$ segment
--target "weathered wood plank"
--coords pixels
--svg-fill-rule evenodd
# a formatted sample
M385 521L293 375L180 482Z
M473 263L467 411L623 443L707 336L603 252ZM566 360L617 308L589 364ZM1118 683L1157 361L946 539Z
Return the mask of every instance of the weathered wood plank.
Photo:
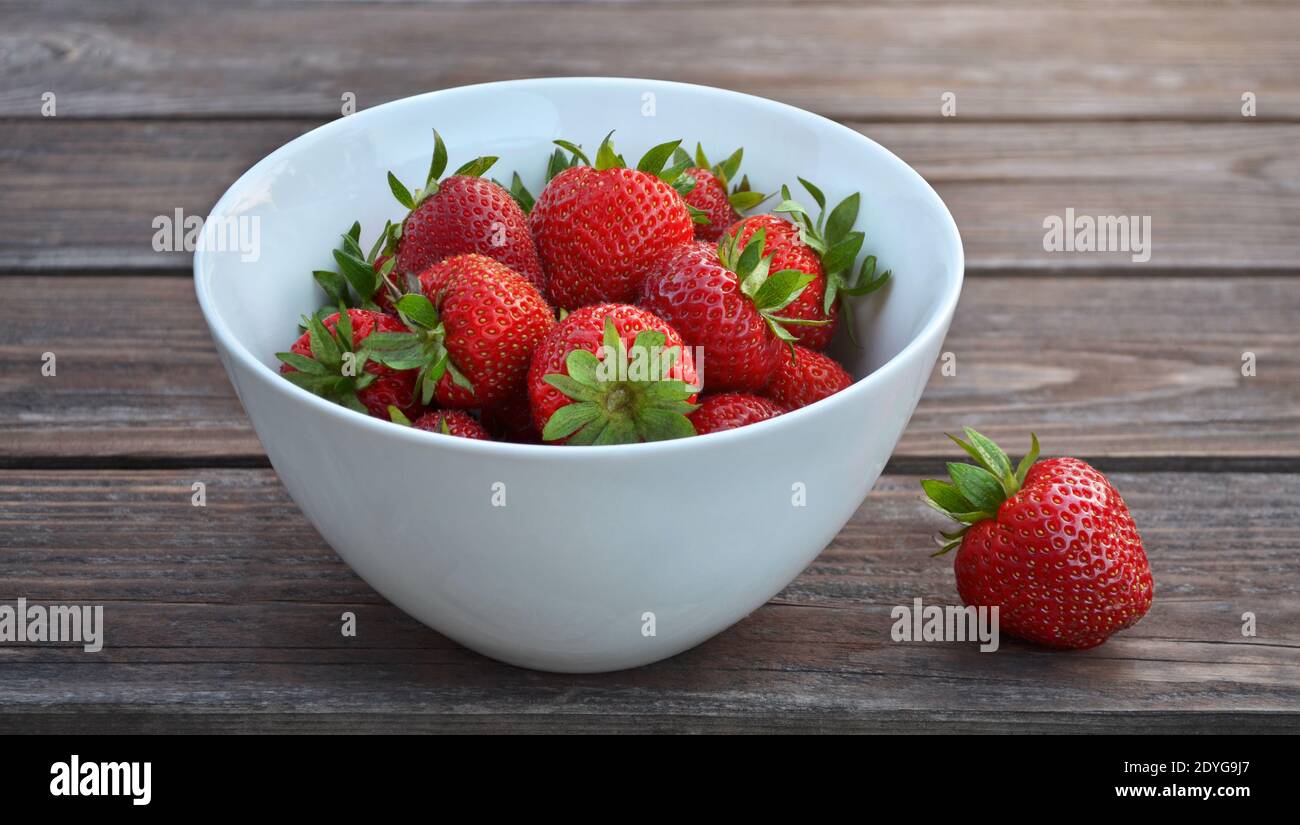
M934 124L850 124L901 155L939 190L961 226L970 271L1119 271L1142 274L1296 271L1300 257L1300 162L1292 148L1300 142L1300 125L1256 123L1222 124L1143 123L979 125L958 120ZM7 184L0 190L0 221L8 230L0 240L0 269L90 271L130 268L175 270L189 265L189 254L153 251L155 216L204 215L233 179L266 154L319 123L310 119L240 122L0 121L0 174ZM1080 215L1151 216L1151 260L1139 264L1127 253L1044 252L1044 218L1064 215L1068 207ZM372 183L387 192L379 177Z
M502 666L470 653L396 611L352 575L306 523L268 470L195 470L189 471L0 473L0 602L103 603L107 642L97 655L70 648L10 645L0 648L0 724L7 729L60 729L62 714L83 710L86 729L147 729L189 713L218 714L182 724L234 729L396 726L403 718L429 729L500 728L516 720L542 728L776 729L844 723L855 729L908 730L941 720L966 729L1232 729L1240 726L1300 728L1300 537L1294 503L1300 496L1300 474L1118 474L1112 479L1124 491L1143 534L1157 581L1157 602L1144 622L1093 651L1060 655L1006 639L996 654L979 654L971 645L892 642L890 608L917 598L944 604L955 598L950 561L928 557L929 535L939 524L918 498L915 477L886 476L838 538L786 591L731 630L668 662L624 673L590 676L545 675ZM343 639L336 628L343 609L357 612L359 635ZM191 507L190 484L197 479L208 484L207 508ZM1241 637L1241 613L1257 615L1259 637Z
M944 376L941 362L895 455L896 466L913 467L956 453L943 433L971 424L1019 451L1031 429L1040 435L1048 452L1074 454L1146 468L1300 467L1300 279L1280 277L1122 279L1106 277L979 277L968 281L945 349L955 358L956 375ZM208 462L262 464L264 457L216 358L187 279L166 277L10 277L0 278L0 359L8 366L0 375L0 461L10 466L168 466ZM41 377L41 355L56 353L57 376ZM1242 376L1243 352L1256 354L1256 376Z
M938 118L942 93L956 92L959 115L976 118L1239 118L1243 91L1257 94L1260 117L1300 117L1300 57L1294 48L1300 10L1290 4L1042 3L1006 8L1003 3L738 5L732 3L661 7L654 4L307 4L223 3L219 14L203 3L49 1L6 5L0 116L38 117L43 92L56 92L61 116L336 115L342 92L352 91L365 106L433 89L502 78L610 73L700 82L770 96L838 118Z

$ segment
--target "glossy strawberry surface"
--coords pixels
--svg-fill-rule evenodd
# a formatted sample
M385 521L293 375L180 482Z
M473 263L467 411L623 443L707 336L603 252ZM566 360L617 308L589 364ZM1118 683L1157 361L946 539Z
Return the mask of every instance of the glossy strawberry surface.
M437 191L420 202L404 221L398 246L396 272L419 274L432 264L458 254L479 253L504 263L538 287L542 285L541 268L526 217L516 202L504 188L489 179L457 174L439 182Z
M767 322L747 296L741 292L736 274L722 264L715 246L704 241L684 246L664 257L646 277L639 304L672 323L690 346L702 348L703 362L700 367L705 385L710 391L739 390L757 391L766 385L785 346L772 332Z
M958 591L965 605L997 605L1002 632L1047 646L1070 648L1092 648L1117 631L1131 626L1149 610L1153 597L1153 581L1145 551L1129 509L1105 476L1087 463L1072 457L1042 460L1030 467L1020 490L1001 503L995 518L974 522L962 540L954 562Z
M705 213L710 223L695 225L695 236L696 240L717 241L740 216L731 205L726 188L720 178L708 169L697 167L687 169L686 173L695 179L695 186L683 196L686 203Z
M701 435L744 426L778 416L783 412L782 408L772 401L763 397L746 393L723 393L702 397L699 409L689 416L697 431Z
M547 295L556 306L571 310L597 303L634 301L647 270L670 248L694 239L694 225L683 198L668 184L652 174L625 168L596 169L581 165L560 172L543 189L529 218L545 277Z
M445 345L453 365L473 386L472 392L457 384L449 371L438 380L436 397L440 407L465 408L493 405L522 392L534 347L556 323L552 310L532 283L504 264L486 256L473 254L451 257L428 268L419 276L423 292L439 313L445 332Z
M803 407L827 397L852 385L853 379L835 360L824 354L796 344L793 355L786 349L782 354L763 393L788 411Z

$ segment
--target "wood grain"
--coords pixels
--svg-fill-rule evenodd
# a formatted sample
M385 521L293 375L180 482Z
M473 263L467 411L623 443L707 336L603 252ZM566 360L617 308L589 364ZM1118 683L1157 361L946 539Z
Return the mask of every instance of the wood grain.
M433 89L517 77L604 74L691 81L762 94L837 118L938 118L942 93L957 93L959 116L984 119L1143 118L1238 120L1243 91L1257 94L1261 118L1300 117L1300 56L1294 47L1300 12L1293 4L1041 3L1007 8L1000 2L860 5L814 3L795 5L715 3L662 7L655 4L522 4L222 3L220 13L199 2L46 3L6 3L0 116L38 117L43 92L57 93L60 117L337 115L345 90L366 106Z
M1300 161L1293 149L1300 141L1300 125L1253 123L1224 124L1142 123L1000 125L952 121L930 124L850 124L903 157L936 187L959 222L971 272L1121 272L1134 275L1295 272L1300 263ZM154 251L155 216L205 215L230 183L270 151L319 124L312 120L140 122L138 121L0 121L0 224L8 229L0 238L0 270L101 271L127 269L176 270L189 266L189 254ZM1130 253L1045 253L1043 221L1049 215L1064 216L1068 207L1078 214L1151 216L1152 246L1150 261L1135 264ZM372 182L386 197L386 183L378 178Z
M894 468L930 472L956 451L942 433L970 424L1019 451L1030 430L1038 432L1049 452L1087 456L1111 468L1180 469L1300 469L1300 279L1277 277L1124 279L1104 277L989 277L968 280L945 349L955 357L956 376L944 376L941 362L895 455ZM9 367L0 374L0 461L10 466L182 466L209 461L238 466L263 465L264 456L218 362L187 279L166 277L0 277L0 357ZM42 377L40 368L45 351L57 355L57 376ZM1242 353L1256 354L1256 376L1242 376Z
M0 472L0 601L104 604L107 646L95 655L70 647L7 645L0 649L0 724L7 730L64 730L73 711L84 730L146 730L174 724L211 729L457 729L698 730L821 728L910 731L941 722L967 730L1064 729L1101 726L1129 732L1191 726L1205 730L1300 729L1300 536L1291 502L1300 496L1300 475L1118 474L1112 479L1124 492L1142 532L1157 581L1156 605L1140 624L1093 651L1061 655L1005 639L999 653L981 654L966 644L895 643L889 637L891 608L917 598L944 605L955 598L950 561L929 558L926 547L938 520L920 503L915 477L886 476L843 531L802 576L768 605L701 647L657 665L609 675L561 676L528 672L485 660L404 616L354 577L304 521L269 470L193 470L183 472ZM342 610L357 612L359 635L344 639L337 626ZM208 507L190 506L192 481L208 484ZM1259 636L1242 638L1241 613L1256 613Z

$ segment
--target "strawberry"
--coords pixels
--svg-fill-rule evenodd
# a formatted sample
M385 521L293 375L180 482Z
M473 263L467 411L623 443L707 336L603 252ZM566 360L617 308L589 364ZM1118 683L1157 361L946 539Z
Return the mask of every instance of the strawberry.
M853 379L836 361L821 353L796 345L791 353L781 358L763 394L788 411L806 406L851 386Z
M670 248L693 240L694 214L671 183L681 179L684 187L683 166L663 168L681 141L663 144L648 151L635 168L630 170L612 148L608 135L597 153L594 165L572 165L555 174L537 198L530 216L532 231L545 275L547 294L556 305L570 310L601 302L631 302L636 296L647 269ZM574 153L574 161L588 162L578 147L558 140L558 144Z
M481 177L496 161L496 157L480 157L466 163L452 175L439 180L447 164L447 150L436 129L434 154L424 187L411 192L390 172L387 179L394 195L409 212L400 225L388 231L395 245L397 274L418 275L434 263L459 254L479 253L502 262L540 288L542 284L541 268L524 213L508 191L495 182Z
M392 405L408 416L417 416L422 408L416 393L416 370L386 366L369 359L368 347L373 337L405 331L405 326L399 321L382 313L366 310L350 309L343 313L335 313L323 319L314 316L304 319L307 330L291 347L290 351L277 353L277 358L283 362L279 371L291 382L327 399L375 417L388 418L387 409Z
M842 308L854 335L850 297L865 295L882 287L890 276L889 271L875 277L876 259L872 255L864 259L856 277L851 283L847 274L852 270L864 240L864 233L853 230L860 207L860 195L855 193L847 197L827 213L825 196L818 187L799 177L802 186L811 194L821 210L815 221L799 202L793 201L788 187L782 187L782 202L774 211L791 215L793 221L786 221L771 215L760 215L744 219L728 229L728 234L740 233L743 244L759 228L766 230L773 267L797 269L815 276L808 288L784 311L787 317L805 320L826 321L824 325L803 327L795 332L799 343L816 350L824 349L832 339Z
M770 258L764 256L764 233L759 230L741 252L736 237L725 238L716 246L702 242L685 245L664 258L646 278L639 303L677 328L690 346L701 347L707 361L705 380L711 390L758 391L766 385L787 343L795 340L784 325L790 321L778 313L795 299L813 276L790 268L769 274Z
M716 242L731 225L740 219L740 213L752 208L765 199L763 194L750 191L747 176L729 192L729 181L736 177L743 155L743 149L738 149L720 164L711 165L701 146L697 144L693 161L681 148L675 154L675 160L696 164L686 168L685 174L694 180L694 185L682 193L687 205L703 212L709 223L696 223L695 239Z
M427 405L436 398L438 406L459 409L493 405L522 392L534 347L555 324L554 314L534 285L504 264L484 255L470 254L451 257L428 268L418 279L424 294L406 294L394 304L408 329L368 341L371 358L396 369L417 369L421 400Z
M536 348L528 378L528 390L535 422L545 441L584 445L653 441L696 435L686 415L694 410L696 375L692 357L675 330L662 319L641 308L623 304L604 304L581 308L566 316Z
M771 400L747 393L723 393L705 396L701 401L700 408L688 416L699 435L740 427L778 416L784 411Z
M951 481L923 480L928 504L964 525L958 531L944 534L939 555L959 546L954 565L959 595L966 605L998 606L1001 629L1010 635L1051 647L1082 649L1098 646L1114 633L1133 625L1146 614L1153 600L1153 579L1136 525L1121 495L1097 469L1074 457L1036 461L1040 446L1033 436L1031 449L1013 472L1006 452L971 428L964 429L969 442L951 436L979 465L948 463Z
M462 410L429 410L412 423L399 409L390 405L388 412L391 420L395 423L421 430L477 440L492 440L480 422Z

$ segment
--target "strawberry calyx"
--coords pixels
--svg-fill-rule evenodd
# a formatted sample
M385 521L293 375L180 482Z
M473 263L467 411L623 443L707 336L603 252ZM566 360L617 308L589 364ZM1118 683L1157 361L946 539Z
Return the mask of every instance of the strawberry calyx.
M359 222L354 222L350 229L341 236L341 244L331 252L338 268L334 270L313 270L313 277L330 302L317 311L316 316L322 318L334 313L339 305L372 310L378 309L374 298L385 285L396 289L391 277L395 263L388 240L393 225L390 220L368 252L363 251L360 245L361 227ZM390 256L380 266L375 265L381 253Z
M674 154L674 163L679 164L685 161L689 167L707 169L717 178L728 194L728 199L732 207L737 213L742 215L768 199L772 195L752 191L747 175L734 185L730 183L738 173L743 157L743 147L738 148L724 160L716 164L711 164L700 143L697 142L693 158L680 148ZM690 187L684 191L679 189L682 195L687 194L694 185L693 178ZM688 172L685 177L690 177Z
M853 229L860 211L861 197L859 193L850 194L828 212L826 197L819 187L800 177L799 182L818 205L819 215L814 219L805 207L793 199L788 186L781 187L782 203L773 211L788 214L800 230L801 240L819 255L827 281L822 310L828 315L838 299L855 342L856 336L852 304L846 298L865 295L882 287L891 277L890 270L876 276L876 257L869 255L864 259L855 277L851 273L865 239L865 233Z
M376 379L375 374L365 371L364 367L369 357L364 345L359 352L352 347L353 335L351 319L346 307L340 304L338 308L339 318L332 332L318 316L303 317L302 324L309 333L310 356L289 352L276 352L276 358L293 369L281 374L290 382L319 396L364 414L370 413L357 394Z
M814 275L795 269L787 269L770 273L771 257L763 255L766 239L766 228L755 231L742 248L739 232L730 235L724 234L716 246L720 264L735 274L741 292L752 302L775 336L792 347L797 338L785 327L789 325L808 326L823 326L829 321L799 319L780 316L779 312L793 302L814 279Z
M947 435L976 461L976 465L951 462L946 464L951 482L929 479L921 481L928 506L964 525L953 533L941 532L935 539L940 548L933 556L943 555L959 545L971 525L987 519L996 519L1001 504L1020 491L1028 472L1039 456L1040 446L1036 435L1031 434L1031 448L1013 470L1009 456L995 443L968 426L963 432L970 441L964 441L951 433Z
M473 385L452 361L446 346L446 331L436 307L422 294L408 293L397 300L394 306L409 331L374 333L366 339L364 348L369 359L398 370L417 369L416 386L422 404L428 405L434 396L437 384L445 374L450 374L453 382L470 393L474 391Z
M682 380L668 377L681 355L681 346L665 347L666 335L656 330L643 330L637 334L630 348L625 345L611 318L605 317L601 356L579 347L568 353L565 362L567 374L553 373L544 376L544 381L574 402L557 409L547 421L542 433L543 441L567 440L571 445L599 445L657 441L693 436L697 432L686 415L699 408L688 400L699 390Z

